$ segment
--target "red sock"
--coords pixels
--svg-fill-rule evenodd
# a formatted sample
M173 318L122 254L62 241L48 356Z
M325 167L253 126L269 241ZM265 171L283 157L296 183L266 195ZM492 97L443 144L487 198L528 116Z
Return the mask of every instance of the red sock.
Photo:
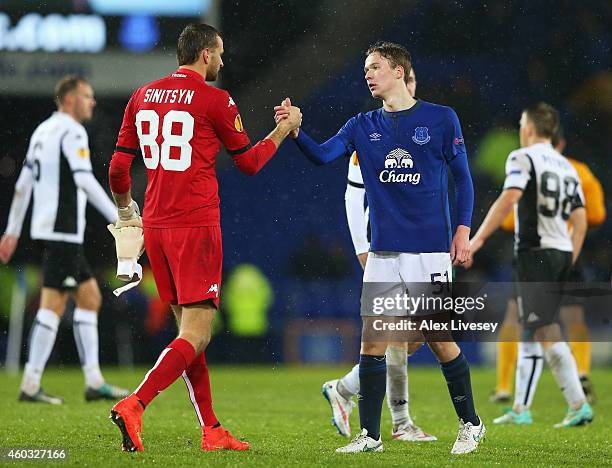
M181 338L178 338L173 341L163 350L154 366L146 375L143 381L134 393L147 406L158 394L174 382L192 362L195 356L195 351L192 345L187 341Z
M208 370L204 351L194 358L190 365L182 375L187 387L190 399L196 412L199 422L201 426L213 426L219 423L214 413L212 405L212 400Z

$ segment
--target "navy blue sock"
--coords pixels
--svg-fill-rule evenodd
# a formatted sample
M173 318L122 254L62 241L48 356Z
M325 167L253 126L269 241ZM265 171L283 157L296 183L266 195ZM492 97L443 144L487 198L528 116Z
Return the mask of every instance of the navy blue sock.
M379 356L366 355L362 354L360 357L359 376L360 380L360 389L358 403L361 429L365 428L369 436L377 440L380 438L380 424L383 400L386 392L386 359L385 355Z
M441 368L444 375L455 410L459 418L466 422L470 422L474 425L480 425L480 420L475 411L471 385L470 371L467 359L461 351L456 358L449 362L441 364Z

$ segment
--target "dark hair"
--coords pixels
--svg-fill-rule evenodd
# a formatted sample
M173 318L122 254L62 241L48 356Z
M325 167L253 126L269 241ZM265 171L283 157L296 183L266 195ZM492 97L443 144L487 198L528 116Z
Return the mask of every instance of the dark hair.
M392 69L400 65L404 70L404 82L408 84L408 79L412 65L411 56L407 49L401 45L390 42L379 41L369 47L365 54L368 56L373 53L378 53L389 61Z
M55 94L55 100L58 106L62 104L64 99L67 94L71 92L77 88L79 84L88 82L84 78L74 75L66 75L56 84L54 92Z
M559 123L557 130L554 134L551 140L551 143L553 147L557 147L561 141L564 137L564 132L562 127Z
M178 38L177 49L177 58L179 66L192 64L196 62L202 50L208 48L215 48L217 45L217 37L222 37L219 31L212 26L202 23L189 23L183 30Z
M541 137L552 139L559 128L560 124L560 120L558 111L548 103L540 102L527 108L524 111L529 119L535 125L536 134Z

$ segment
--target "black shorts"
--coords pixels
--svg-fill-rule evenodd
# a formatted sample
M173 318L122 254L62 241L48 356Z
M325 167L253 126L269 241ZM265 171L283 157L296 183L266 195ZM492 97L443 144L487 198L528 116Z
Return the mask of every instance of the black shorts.
M567 283L577 283L575 286L579 288L578 284L584 285L585 279L584 269L580 260L580 258L571 268L569 273ZM568 305L580 305L585 306L585 298L581 296L570 294L565 294L562 299L561 306Z
M50 241L44 241L43 260L43 287L46 287L61 290L69 290L77 288L83 282L93 277L92 271L85 257L82 245L73 243Z
M516 255L516 270L519 318L524 328L533 330L557 321L565 284L567 282L572 262L572 253L553 249L519 251Z

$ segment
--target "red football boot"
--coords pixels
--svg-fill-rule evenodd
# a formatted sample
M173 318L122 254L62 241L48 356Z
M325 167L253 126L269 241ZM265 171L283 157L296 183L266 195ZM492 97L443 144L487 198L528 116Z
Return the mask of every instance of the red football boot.
M206 451L227 450L232 450L241 451L248 450L249 446L248 442L244 442L236 439L232 434L221 426L215 427L215 428L206 426L203 430L202 439L202 449Z
M131 452L136 451L144 452L144 448L140 437L142 424L141 420L144 409L140 402L135 394L131 394L113 406L109 417L112 421L120 429L122 436L122 450Z

